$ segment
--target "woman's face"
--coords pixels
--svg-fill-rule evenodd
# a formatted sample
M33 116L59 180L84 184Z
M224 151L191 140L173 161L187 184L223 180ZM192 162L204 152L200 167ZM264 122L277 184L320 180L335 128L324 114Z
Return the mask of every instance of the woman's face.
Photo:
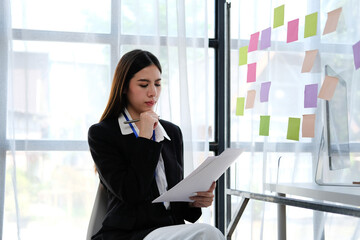
M130 80L128 90L124 93L126 93L128 102L127 109L133 118L137 118L140 113L151 110L152 111L160 96L161 90L161 74L158 68L154 64L144 68L135 74Z

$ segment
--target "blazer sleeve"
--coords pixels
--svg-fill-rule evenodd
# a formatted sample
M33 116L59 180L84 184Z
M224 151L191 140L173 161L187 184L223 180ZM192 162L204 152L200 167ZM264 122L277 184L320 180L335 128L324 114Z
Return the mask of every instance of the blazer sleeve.
M129 203L135 203L144 201L148 196L148 194L151 189L151 184L154 179L154 174L161 150L162 144L140 137L134 140L135 144L127 149L119 146L119 141L118 136L114 134L115 130L111 131L110 129L106 128L99 124L96 124L91 126L88 133L88 141L91 153L101 180L108 189L110 191L118 198ZM127 150L127 154L123 152Z

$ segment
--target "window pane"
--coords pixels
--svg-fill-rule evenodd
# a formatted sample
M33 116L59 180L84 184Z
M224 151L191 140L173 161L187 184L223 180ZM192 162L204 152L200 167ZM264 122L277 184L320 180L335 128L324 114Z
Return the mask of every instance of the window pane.
M98 121L107 101L110 84L110 46L98 44L65 43L53 42L36 42L14 41L14 67L12 87L13 103L9 108L13 123L15 138L20 139L62 139L83 140L87 139L87 131L89 126Z
M20 239L27 240L70 239L85 239L97 188L98 182L98 176L94 173L93 162L89 152L15 152L16 166L17 194L18 197L20 229L22 234ZM16 240L16 215L12 177L14 170L12 154L8 153L7 157L6 176L5 208L4 217L4 228L3 239Z
M208 38L215 38L215 0L209 0L207 1L208 15Z
M79 0L75 1L67 0L58 0L54 1L40 0L12 0L12 20L13 28L18 28L40 30L65 31L74 32L110 33L111 15L111 0L106 0L101 1L93 0Z
M177 17L179 12L178 10L177 1L157 0L136 1L130 0L123 0L121 3L121 34L155 36L178 36L178 24ZM185 3L185 21L186 37L205 37L206 28L211 28L211 25L206 26L206 18L205 18L207 9L204 1L186 0ZM211 5L211 0L207 5Z

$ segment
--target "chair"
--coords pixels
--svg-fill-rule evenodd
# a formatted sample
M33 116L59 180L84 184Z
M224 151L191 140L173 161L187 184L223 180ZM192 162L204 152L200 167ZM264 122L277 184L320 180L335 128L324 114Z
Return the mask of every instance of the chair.
M104 187L100 182L98 188L96 195L95 200L90 219L87 232L86 240L90 240L93 235L97 233L100 229L102 225L102 222L105 216L107 208L107 202L108 200L106 191Z

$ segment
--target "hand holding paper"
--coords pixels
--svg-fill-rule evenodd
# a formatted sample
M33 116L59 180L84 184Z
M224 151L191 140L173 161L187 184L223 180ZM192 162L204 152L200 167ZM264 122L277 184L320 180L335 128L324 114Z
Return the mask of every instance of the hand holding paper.
M207 207L211 206L214 198L214 194L213 191L214 191L216 186L216 182L213 182L211 186L208 191L204 192L198 192L197 191L196 196L192 196L191 195L190 200L192 200L195 202L191 202L190 205L192 207Z
M209 157L196 169L188 176L172 188L154 200L153 203L162 202L174 202L178 201L189 202L193 201L189 198L195 195L195 193L208 191L213 182L217 180L226 170L238 157L243 151L239 149L226 149L223 153L218 156L214 157Z

